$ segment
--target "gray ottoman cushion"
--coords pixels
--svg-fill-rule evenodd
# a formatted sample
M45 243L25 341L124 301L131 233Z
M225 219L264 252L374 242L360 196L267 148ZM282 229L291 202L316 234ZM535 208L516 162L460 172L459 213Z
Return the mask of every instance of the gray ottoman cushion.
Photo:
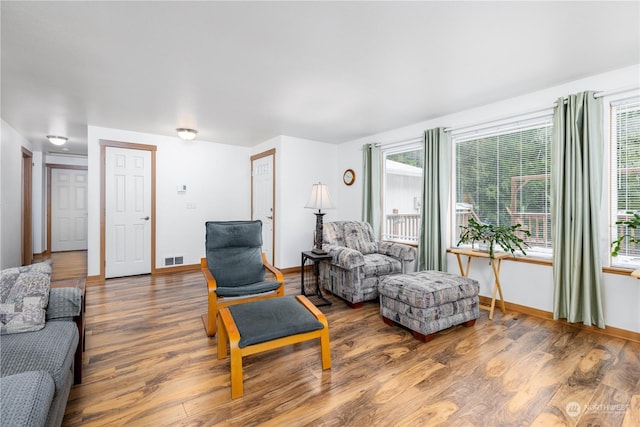
M46 421L49 410L55 391L54 381L49 374L43 371L31 371L0 378L0 400L2 404L2 426L22 427L43 426Z
M447 303L470 297L477 296L479 292L479 286L478 281L449 273L437 271L421 271L421 272L389 276L382 279L379 289L379 293L393 299L401 301L411 306L423 308L434 307Z
M273 298L242 304L235 305L228 307L233 317L241 337L238 345L242 348L251 345L301 333L322 329L324 326L294 296L284 296L286 297Z
M425 271L414 273L389 276L382 280L379 288L380 298L380 309L381 315L423 335L428 335L474 319L479 318L479 301L478 297L479 285L475 280L439 271Z
M36 370L45 370L54 380L56 391L61 390L65 385L74 357L78 342L78 330L75 322L61 321L48 321L43 329L33 332L0 336L0 343L2 350L2 356L0 360L0 376L4 377L13 374Z

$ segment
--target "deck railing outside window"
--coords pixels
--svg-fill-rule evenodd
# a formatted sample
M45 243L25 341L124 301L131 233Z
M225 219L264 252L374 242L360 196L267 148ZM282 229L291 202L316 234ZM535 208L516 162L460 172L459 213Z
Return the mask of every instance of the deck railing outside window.
M420 214L411 214L392 214L386 215L385 229L385 235L382 237L386 240L389 240L412 243L418 243L419 221Z
M530 237L523 236L526 243L532 248L552 248L550 236L551 230L550 214L542 213L523 213L512 213L512 224L520 223L524 229L528 230L532 233ZM417 243L419 230L419 214L392 214L386 215L385 222L385 228L386 232L382 239L410 243ZM456 210L457 224L467 226L469 218L474 216L473 212L469 210ZM626 242L623 251L626 256L640 257L640 245ZM618 220L626 220L630 216L622 213L618 215ZM618 229L619 235L625 232L624 227L619 224ZM451 244L455 245L459 236L459 232L455 233L456 241ZM640 237L640 232L637 231L638 237Z

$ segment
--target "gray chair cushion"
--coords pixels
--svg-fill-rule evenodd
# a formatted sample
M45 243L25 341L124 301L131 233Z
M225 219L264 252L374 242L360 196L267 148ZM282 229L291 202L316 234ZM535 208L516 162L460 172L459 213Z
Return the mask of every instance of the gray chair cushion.
M0 336L0 346L2 353L0 360L0 376L4 377L13 374L37 370L44 370L54 379L56 391L63 388L68 377L78 343L78 330L75 322L63 321L48 321L44 328L38 331L25 333L5 335Z
M226 221L222 222L212 221L206 222L206 241L205 245L207 265L216 281L218 287L227 288L264 282L265 274L262 258L262 221L256 221Z
M365 255L364 258L365 265L364 266L364 277L374 277L385 276L390 274L401 273L402 271L402 263L398 260L385 255L375 253L373 254Z
M376 253L378 250L378 246L374 238L371 228L368 223L348 222L344 226L344 238L347 247L358 251L365 255Z
M239 344L241 348L251 345L301 333L322 329L324 326L293 296L280 297L236 305L229 307L241 337Z
M21 427L44 426L55 392L54 382L50 375L43 371L30 371L0 378L0 398L2 409L1 421L3 426Z
M256 283L244 286L226 287L218 287L216 290L216 294L220 297L231 297L244 296L258 294L276 290L281 285L280 282L275 281L264 281L262 282Z

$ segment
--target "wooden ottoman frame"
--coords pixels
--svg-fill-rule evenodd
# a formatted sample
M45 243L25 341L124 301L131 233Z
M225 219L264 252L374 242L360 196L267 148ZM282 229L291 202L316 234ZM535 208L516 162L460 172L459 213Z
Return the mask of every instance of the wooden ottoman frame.
M225 359L227 355L227 339L229 343L230 351L231 395L232 399L243 396L243 378L242 357L318 338L320 339L322 366L323 370L331 368L331 360L328 323L324 314L304 296L299 295L295 298L323 325L322 329L287 336L243 347L238 347L241 336L231 313L228 307L221 308L218 313L218 320L219 328L217 337L218 359Z

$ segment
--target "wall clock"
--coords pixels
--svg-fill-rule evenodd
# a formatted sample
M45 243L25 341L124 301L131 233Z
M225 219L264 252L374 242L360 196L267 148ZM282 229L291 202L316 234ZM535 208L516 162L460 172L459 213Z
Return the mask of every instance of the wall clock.
M343 180L344 184L348 186L352 185L355 181L355 172L351 169L347 169L343 174Z

